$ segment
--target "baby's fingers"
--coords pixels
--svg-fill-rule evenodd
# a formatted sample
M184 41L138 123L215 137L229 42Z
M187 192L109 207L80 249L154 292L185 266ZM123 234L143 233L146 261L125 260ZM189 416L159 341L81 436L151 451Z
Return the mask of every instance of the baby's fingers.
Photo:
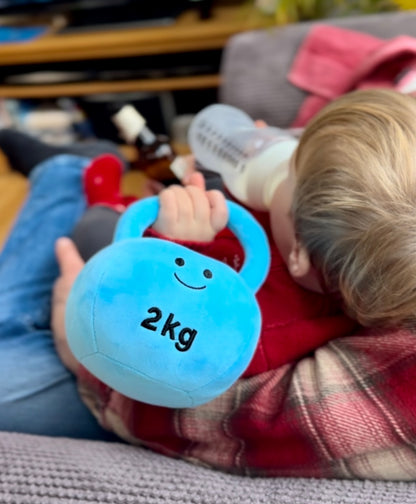
M202 190L204 192L206 188L205 179L202 173L197 171L196 171L192 173L191 173L184 182L187 187L196 187Z
M174 193L171 188L162 191L159 195L159 201L160 205L158 215L156 222L152 226L156 231L162 234L166 234L168 236L172 233L175 227L179 215L178 206L175 193Z
M211 225L214 230L217 233L226 227L229 217L229 213L228 208L225 197L221 191L215 190L211 190L206 193L208 198L211 209Z

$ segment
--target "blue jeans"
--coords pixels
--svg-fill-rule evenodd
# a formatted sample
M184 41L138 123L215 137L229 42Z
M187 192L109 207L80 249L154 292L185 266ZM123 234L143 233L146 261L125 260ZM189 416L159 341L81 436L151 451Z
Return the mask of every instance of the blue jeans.
M54 243L58 237L70 235L75 224L86 209L82 186L82 173L90 159L69 155L62 155L51 158L37 167L30 176L31 191L0 256L0 430L46 435L96 439L111 439L111 435L102 429L78 396L75 377L63 366L55 351L50 326L50 312L51 290L59 270L54 254Z

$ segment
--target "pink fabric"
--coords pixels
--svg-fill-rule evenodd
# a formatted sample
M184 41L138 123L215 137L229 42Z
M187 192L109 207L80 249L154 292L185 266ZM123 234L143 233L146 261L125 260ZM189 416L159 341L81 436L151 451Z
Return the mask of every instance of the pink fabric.
M296 86L310 93L302 105L292 127L303 127L324 106L337 97L352 90L378 87L395 88L398 75L406 69L416 64L416 39L408 36L399 36L387 41L376 38L367 34L326 25L319 25L312 29L302 45L294 61L288 77L289 81Z

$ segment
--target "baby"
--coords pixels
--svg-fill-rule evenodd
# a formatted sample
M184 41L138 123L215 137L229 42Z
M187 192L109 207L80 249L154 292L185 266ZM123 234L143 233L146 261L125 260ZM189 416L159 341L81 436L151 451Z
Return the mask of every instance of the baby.
M63 361L78 375L82 396L102 425L130 442L141 443L163 453L203 463L221 469L250 475L397 478L416 478L416 453L406 440L416 434L416 404L408 390L416 378L416 340L411 334L416 318L416 229L414 211L416 196L416 103L413 98L384 90L354 92L333 102L312 120L301 137L286 179L276 189L268 215L256 215L270 236L272 264L268 278L257 295L263 318L262 334L256 354L243 376L224 395L198 408L178 410L157 407L133 401L103 385L77 363L67 348L63 323L66 296L83 263L71 241L64 239L56 244L62 274L55 287L53 323L57 348ZM216 191L206 191L201 173L190 174L185 186L172 186L160 192L160 212L151 233L185 243L194 249L233 264L242 253L224 229L228 218L224 195ZM374 328L364 331L359 325Z
M416 161L415 156L416 134L416 100L393 92L377 90L350 94L330 105L310 123L303 135L290 167L289 176L277 187L270 209L270 223L274 241L283 257L293 279L305 288L320 292L328 292L340 297L346 311L364 326L405 324L414 327L416 319L416 292L410 278L414 278L416 271L416 236L412 224L416 192ZM169 238L198 241L209 241L224 227L227 219L224 200L218 192L207 192L204 197L202 179L192 175L188 187L174 187L161 193L161 213L153 228Z

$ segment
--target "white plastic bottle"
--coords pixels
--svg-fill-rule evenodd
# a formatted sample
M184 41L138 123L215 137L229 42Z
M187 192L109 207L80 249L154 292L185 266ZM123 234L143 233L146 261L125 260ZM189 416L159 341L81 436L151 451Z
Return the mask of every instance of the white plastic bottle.
M236 199L254 209L266 211L269 207L275 190L281 181L287 176L290 158L297 146L298 140L282 129L271 127L258 128L248 114L237 108L223 104L215 104L205 108L195 116L190 125L188 137L190 147L197 160L207 169L220 174L226 187Z

